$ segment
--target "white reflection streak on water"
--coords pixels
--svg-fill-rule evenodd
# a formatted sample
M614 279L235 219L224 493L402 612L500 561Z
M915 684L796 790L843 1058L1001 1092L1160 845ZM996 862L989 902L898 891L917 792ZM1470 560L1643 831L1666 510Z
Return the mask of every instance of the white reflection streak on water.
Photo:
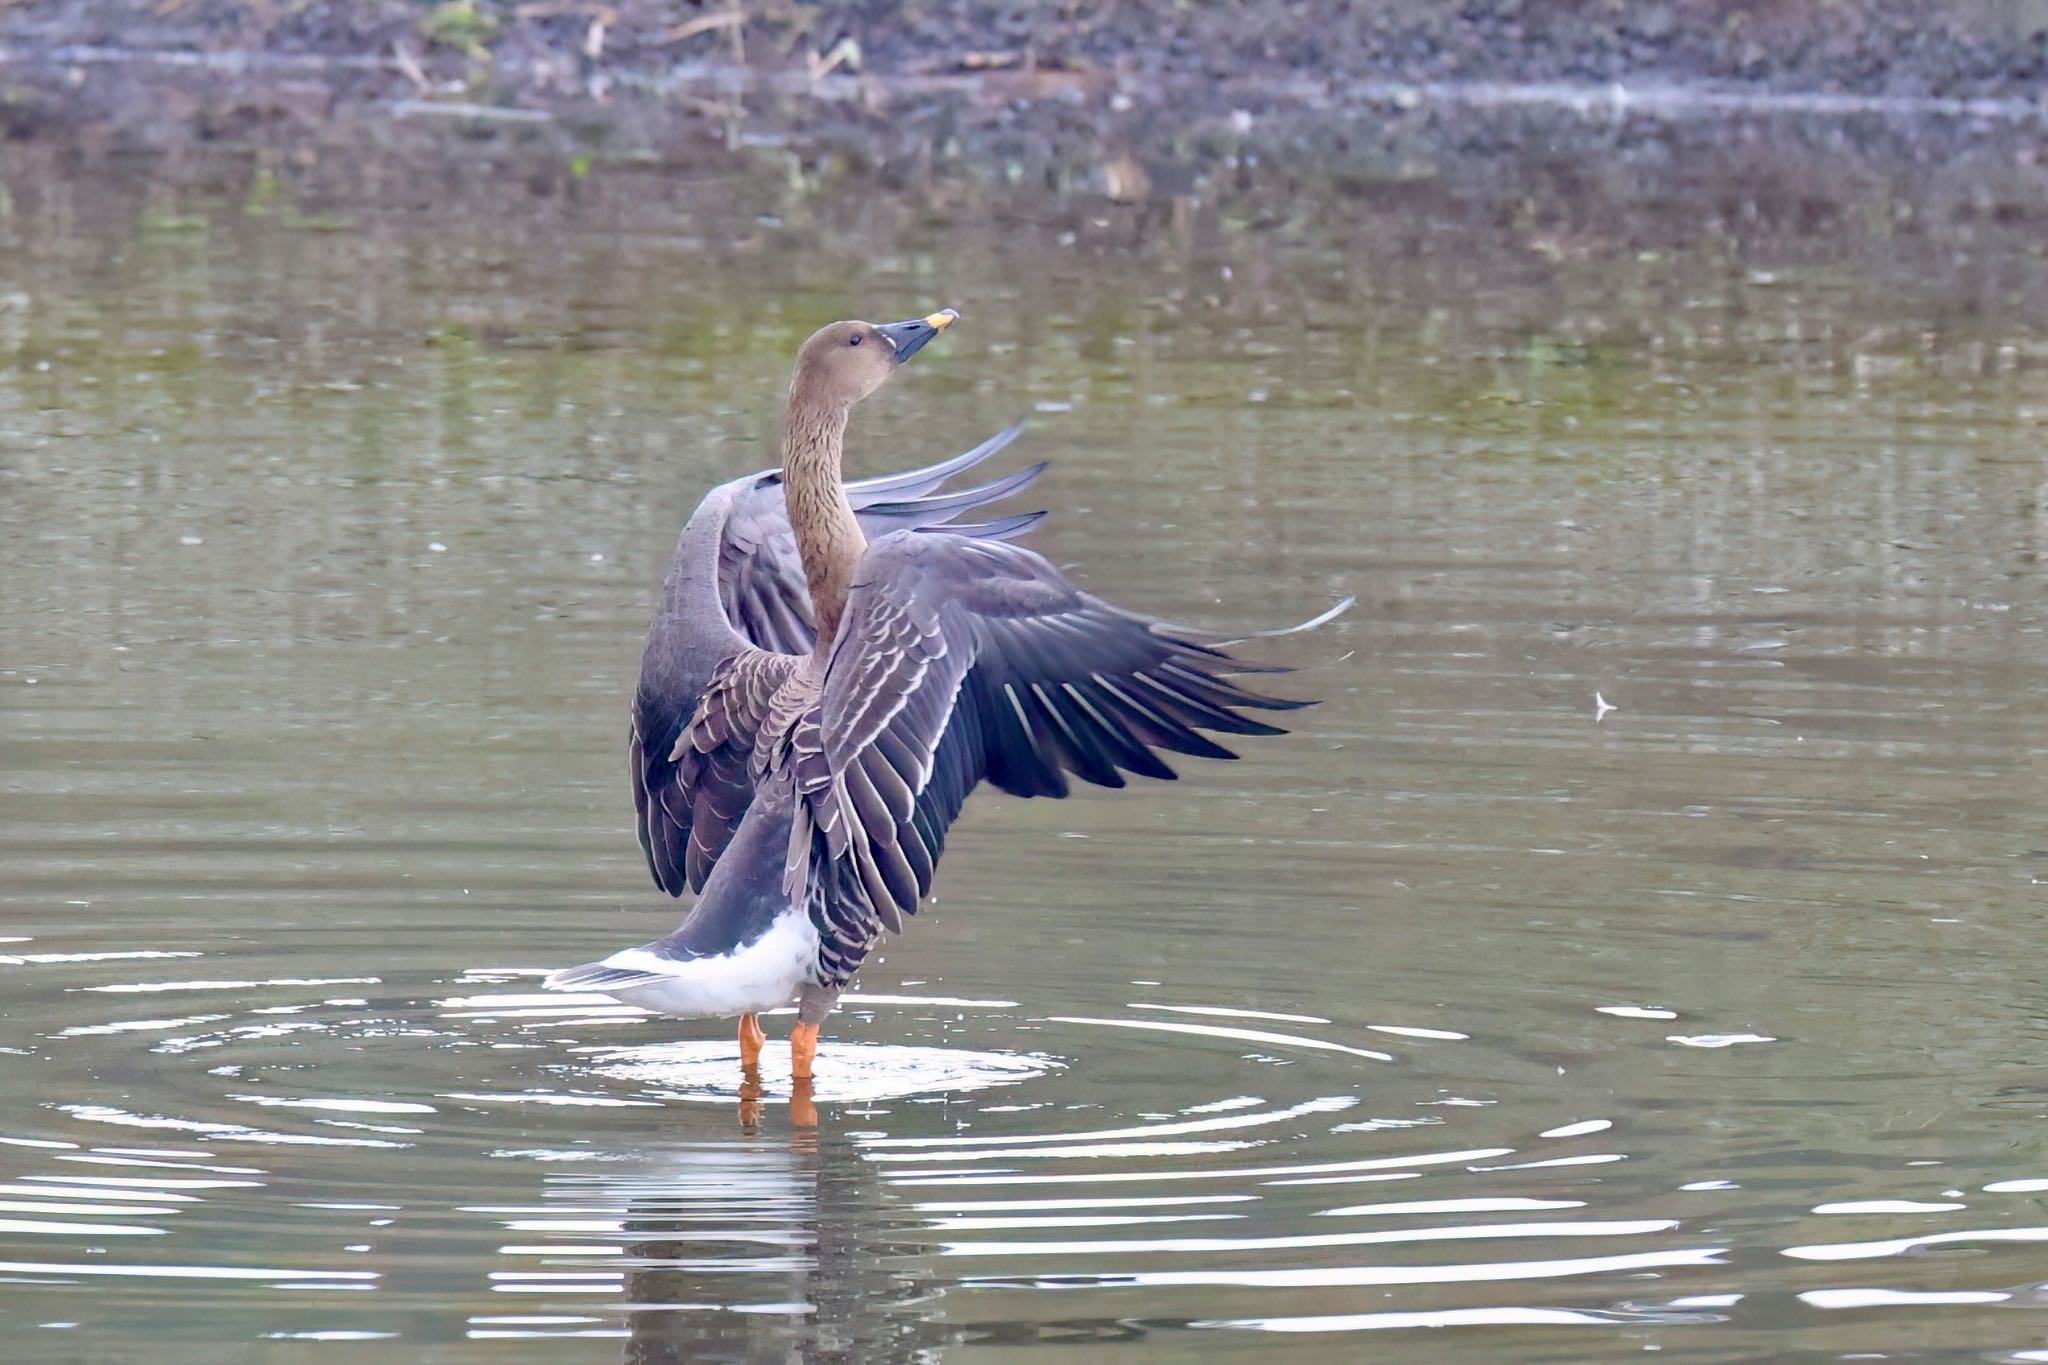
M101 1223L63 1223L35 1220L0 1218L0 1233L10 1233L44 1235L69 1235L82 1233L94 1236L163 1236L164 1229L142 1226Z
M180 1265L140 1266L0 1261L0 1273L73 1276L92 1276L275 1282L371 1282L380 1279L380 1272L370 1271L288 1269Z
M1257 1202L1258 1196L1246 1194L1224 1195L1158 1196L1146 1197L1141 1196L1080 1199L953 1201L923 1202L911 1206L920 1213L963 1212L967 1213L1040 1210L1057 1211L1115 1208L1166 1207L1231 1203Z
M287 986L295 987L343 984L381 984L381 979L373 977L348 978L281 978L265 980L201 980L169 982L110 984L76 988L88 992L123 994L153 993L181 991L254 989L266 987Z
M128 1205L46 1202L35 1200L0 1199L0 1213L56 1213L74 1216L168 1216L180 1211L177 1207L167 1204L132 1204ZM73 1191L51 1193L81 1193Z
M1533 1211L1584 1207L1584 1201L1505 1197L1501 1198L1454 1198L1347 1206L1317 1211L1319 1216L1378 1216L1402 1214Z
M466 1338L476 1340L606 1339L621 1340L630 1338L631 1330L624 1328L596 1328L547 1331L481 1328L468 1330L465 1334Z
M1020 1256L1046 1254L1203 1253L1536 1237L1578 1237L1639 1236L1668 1231L1680 1226L1677 1219L1462 1225L1452 1227L1270 1237L1222 1238L1179 1238L1109 1241L1020 1243L1016 1242L946 1243L943 1254L958 1256Z
M1610 1129L1614 1126L1610 1120L1602 1119L1592 1119L1564 1125L1541 1132L1538 1136L1554 1139L1585 1135Z
M1284 1109L1255 1114L1236 1114L1203 1119L1067 1133L1045 1133L987 1136L916 1138L876 1138L863 1141L864 1148L956 1148L1009 1145L1027 1142L1059 1142L1167 1136L1264 1126L1312 1114L1338 1112L1356 1105L1356 1098L1347 1096L1313 1099Z
M217 1154L211 1151L193 1148L157 1148L98 1146L91 1149L96 1154L150 1158L173 1158L183 1162L214 1158Z
M114 1200L129 1200L152 1203L199 1203L199 1197L162 1191L118 1189L95 1185L85 1189L52 1187L17 1183L0 1184L0 1194L24 1194L42 1198L68 1198Z
M2016 1295L2006 1291L1921 1291L1858 1287L1803 1291L1796 1296L1811 1306L1827 1310L1938 1304L1984 1304L2010 1301Z
M1353 1287L1505 1281L1553 1278L1723 1264L1726 1246L1700 1249L1584 1258L1427 1266L1330 1267L1287 1270L1153 1271L1058 1274L1033 1277L1028 1283L1047 1286L1124 1285L1291 1288ZM1013 1284L1018 1282L1000 1277L969 1277L969 1284Z
M1326 1025L1332 1022L1328 1017L1264 1011L1227 1007L1183 1005L1143 1002L1132 1002L1127 1007L1135 1009L1148 1009L1214 1017L1252 1019L1280 1022Z
M926 1225L926 1230L953 1233L968 1231L1021 1231L1099 1227L1123 1227L1242 1219L1245 1214L1217 1212L1205 1214L1117 1215L1112 1214L999 1217L955 1217L930 1220Z
M1559 1325L1622 1326L1669 1320L1678 1315L1511 1306L1443 1310L1206 1320L1193 1321L1188 1326L1199 1329L1229 1329L1284 1333L1319 1333L1485 1326L1540 1326ZM1707 1321L1707 1315L1696 1315L1692 1320Z
M242 1141L260 1144L398 1149L410 1144L370 1138L347 1138L308 1134L292 1134L252 1128L245 1125L134 1114L105 1105L66 1104L59 1106L60 1111L82 1120L122 1126L197 1132L217 1141Z
M1202 1036L1232 1041L1253 1042L1342 1053L1374 1061L1389 1062L1394 1060L1390 1054L1313 1038L1255 1030L1234 1029L1159 1021L1066 1016L1052 1016L1049 1022L1144 1030Z
M467 1324L482 1326L536 1326L592 1324L602 1322L602 1318L579 1315L518 1314L508 1315L473 1315L466 1319Z
M1092 1183L1134 1180L1167 1180L1171 1181L1287 1177L1310 1173L1375 1171L1390 1173L1382 1178L1400 1178L1413 1174L1406 1168L1471 1162L1511 1154L1512 1148L1484 1148L1453 1152L1421 1154L1409 1157L1372 1158L1349 1162L1318 1163L1289 1166L1248 1167L1217 1170L1071 1173L1043 1175L982 1175L977 1172L905 1172L891 1180L897 1185L960 1184L1037 1184ZM1287 1179L1269 1179L1272 1184L1310 1183Z
M91 1186L95 1188L128 1188L152 1191L162 1190L248 1188L261 1186L266 1182L251 1180L214 1180L190 1178L168 1178L103 1176L31 1175L24 1178L32 1180Z
M1957 1231L1877 1241L1794 1246L1783 1249L1784 1256L1804 1260L1827 1261L1890 1257L1933 1246L1977 1242L2012 1242L2019 1243L2048 1242L2048 1226Z
M519 1103L558 1107L628 1108L660 1108L659 1102L651 1100L632 1100L601 1096L539 1093L442 1092L438 1098L488 1103Z
M192 958L204 955L196 951L146 950L125 950L119 951L18 954L0 954L0 965L47 965L101 962L115 960Z
M54 1159L71 1163L138 1168L148 1168L204 1171L209 1173L235 1175L245 1174L260 1175L266 1173L260 1168L215 1165L196 1161L173 1161L125 1155L112 1155L97 1151L88 1153L59 1154Z
M949 1160L961 1161L1040 1159L1068 1159L1184 1156L1245 1150L1262 1144L1251 1142L1214 1141L1210 1142L1142 1142L1094 1144L1044 1148L1010 1147L948 1153ZM926 1161L932 1158L926 1153L862 1153L866 1160L875 1162Z
M420 1103L347 1098L260 1096L241 1094L228 1094L228 1099L270 1107L281 1107L340 1112L383 1114L430 1114L438 1112L434 1106Z

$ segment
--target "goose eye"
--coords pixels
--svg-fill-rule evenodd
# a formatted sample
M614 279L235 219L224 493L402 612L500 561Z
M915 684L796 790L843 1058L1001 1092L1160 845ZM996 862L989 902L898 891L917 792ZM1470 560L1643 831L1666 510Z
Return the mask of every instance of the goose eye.
M849 338L849 345L854 346L859 346L862 341L862 337L857 334Z

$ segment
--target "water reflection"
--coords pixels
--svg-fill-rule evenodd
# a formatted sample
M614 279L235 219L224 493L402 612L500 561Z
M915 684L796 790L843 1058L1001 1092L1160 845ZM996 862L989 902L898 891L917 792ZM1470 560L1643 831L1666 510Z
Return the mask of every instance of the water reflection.
M1108 1105L1097 1075L1138 1075L1157 1055L1149 1031L1100 1024L1289 1013L1146 999L1103 1018L1041 1014L1023 1003L904 993L854 1002L847 1027L901 1033L920 1016L954 1030L945 1047L845 1039L810 1121L770 1066L768 1094L736 1085L731 1041L644 1041L672 1024L637 1015L529 1014L519 970L467 972L431 1001L258 1003L184 1033L50 1029L46 1047L142 1047L163 1065L219 1056L208 1085L155 1111L74 1103L56 1111L73 1125L159 1133L145 1146L8 1135L0 1217L7 1280L45 1285L217 1283L277 1297L242 1307L278 1339L383 1339L435 1305L459 1306L462 1337L601 1343L629 1360L906 1359L955 1344L1178 1339L1184 1334L1321 1336L1420 1329L1594 1328L1627 1334L1744 1323L1760 1251L1817 1314L2011 1304L2026 1297L2008 1284L1924 1285L1796 1279L1793 1268L1853 1261L1911 1266L1933 1248L2034 1247L2048 1232L1985 1202L2027 1196L2048 1181L2012 1177L1972 1195L1929 1173L1926 1198L1824 1198L1807 1217L1876 1233L1780 1240L1796 1218L1757 1220L1741 1179L1675 1179L1673 1137L1637 1116L1595 1114L1527 1126L1500 1097L1448 1094L1440 1077L1515 1066L1463 1029L1345 1022L1294 1012L1282 1047L1233 1025L1179 1036L1209 1054L1219 1092L1191 1097L1184 1075L1133 1081ZM352 1095L331 1082L368 1042L395 1049L407 1075L490 1054L525 1059L507 1070L469 1060L428 1091ZM281 1188L333 1187L316 1162L332 1151L367 1157L352 1199L297 1200L300 1218L255 1233ZM212 1261L176 1254L232 1228L297 1254L267 1261L242 1252ZM281 1035L236 1022L283 1009L317 1027ZM1026 1030L1047 1053L1008 1054L972 1046ZM340 1290L364 1297L345 1324L312 1301ZM430 1191L413 1174L423 1159L454 1182ZM246 1107L280 1119L272 1129L221 1116ZM1665 1024L1586 1009L1622 1029ZM443 1271L422 1282L416 1257L429 1249ZM1352 1047L1359 1036L1391 1039L1387 1053ZM126 1249L176 1239L172 1256Z
M1722 1246L1537 1259L1526 1253L1557 1239L1642 1242L1676 1230L1680 1220L1577 1218L1588 1201L1501 1193L1343 1202L1358 1182L1463 1179L1623 1155L1540 1156L1556 1144L1607 1132L1607 1119L1558 1125L1533 1140L1524 1163L1512 1147L1430 1147L1343 1160L1272 1160L1285 1149L1327 1150L1329 1133L1371 1134L1351 1141L1398 1142L1406 1125L1359 1123L1357 1095L1327 1094L1278 1105L1250 1094L1185 1106L1181 1115L1103 1127L1061 1121L1041 1104L986 1104L974 1125L1004 1131L902 1136L850 1126L880 1120L875 1095L847 1104L820 1129L778 1127L778 1114L741 1138L576 1155L573 1170L546 1178L543 1203L503 1225L524 1238L500 1254L536 1258L532 1268L494 1272L494 1290L552 1299L586 1295L625 1309L630 1359L745 1359L771 1348L798 1358L830 1358L834 1351L890 1352L954 1340L1093 1339L1192 1329L1335 1330L1321 1318L1201 1319L1133 1325L1126 1315L1062 1316L1025 1333L983 1318L959 1294L1051 1289L1129 1294L1187 1288L1271 1291L1390 1285L1450 1285L1650 1272L1721 1264ZM708 1084L730 1084L729 1044L675 1045L594 1053L586 1080L666 1084L701 1074ZM1426 1245L1500 1241L1526 1257L1448 1264L1270 1268L1259 1263ZM972 1268L943 1277L956 1291L932 1301L930 1257L974 1262L1025 1260L1046 1270L995 1274ZM1394 1226L1260 1235L1280 1204L1288 1221L1306 1215ZM1704 1322L1700 1313L1620 1307L1582 1316L1588 1322ZM603 1321L550 1322L494 1319L493 1332L590 1333ZM1442 1322L1571 1321L1500 1310L1447 1310ZM1165 1261L1217 1267L1191 1270L1133 1268ZM1187 1180L1226 1188L1174 1191Z
M902 194L767 150L717 184L602 166L570 191L480 172L435 185L314 157L278 176L322 232L247 208L248 162L200 160L160 182L0 144L0 227L18 268L0 323L0 1307L38 1354L203 1356L271 1340L465 1361L534 1333L563 1361L762 1354L883 1360L1002 1344L1263 1360L1278 1333L1301 1359L1389 1359L1906 1354L2025 1359L2044 1284L2037 960L2044 614L2036 593L2048 348L2038 209L2009 201L2015 155L1988 200L1939 175L1748 177L1783 146L1767 137L1672 186L1521 182L1512 194L1427 178L1194 204L1158 239L1113 205ZM820 317L942 288L975 293L975 333L862 421L863 452L954 449L1028 408L1053 467L1043 548L1129 602L1184 620L1270 620L1262 596L1359 593L1364 606L1302 649L1313 723L1224 773L962 821L937 901L837 1018L810 1127L771 1052L759 1097L739 1092L731 1038L533 990L536 973L666 927L621 819L618 722L661 553L702 487L763 462L790 346Z
M607 1190L626 1206L623 1296L631 1331L627 1361L753 1361L772 1354L793 1359L900 1358L901 1347L939 1341L931 1326L900 1310L919 1290L873 1239L875 1183L848 1145L803 1132L771 1144L716 1152L703 1148L663 1155L660 1172Z

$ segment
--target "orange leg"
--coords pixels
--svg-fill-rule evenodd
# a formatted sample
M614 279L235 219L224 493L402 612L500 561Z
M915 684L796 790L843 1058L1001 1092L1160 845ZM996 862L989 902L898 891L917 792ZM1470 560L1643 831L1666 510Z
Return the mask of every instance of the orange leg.
M765 1033L756 1014L748 1013L742 1015L739 1022L738 1035L740 1058L743 1067L750 1070L757 1068L761 1049L765 1041Z
M819 1025L798 1023L793 1029L791 1036L792 1076L795 1080L808 1081L812 1077L819 1032Z

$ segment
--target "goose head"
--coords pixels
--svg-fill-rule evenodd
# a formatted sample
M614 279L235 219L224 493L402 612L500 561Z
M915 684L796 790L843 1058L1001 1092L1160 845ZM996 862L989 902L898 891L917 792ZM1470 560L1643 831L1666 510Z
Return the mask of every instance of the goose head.
M800 347L791 392L791 406L846 409L873 393L905 362L959 318L956 311L949 308L921 318L886 324L852 320L830 323L816 332Z

